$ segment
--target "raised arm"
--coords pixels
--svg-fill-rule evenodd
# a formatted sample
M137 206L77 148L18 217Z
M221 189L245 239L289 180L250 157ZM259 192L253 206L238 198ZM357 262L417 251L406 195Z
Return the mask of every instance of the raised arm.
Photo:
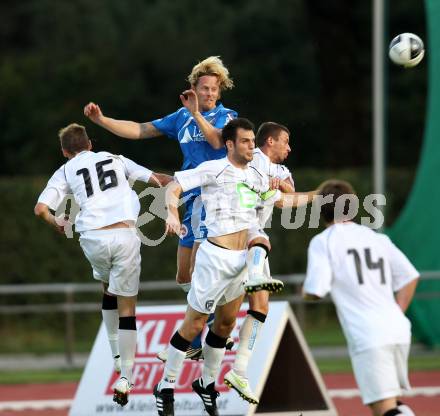
M275 206L282 209L292 207L300 207L308 204L313 201L314 196L318 194L320 190L312 190L314 191L304 192L282 193L279 200L275 202Z
M166 196L166 205L167 211L166 226L166 230L167 234L173 234L180 235L181 230L181 226L180 222L178 209L180 196L183 190L180 184L176 181L172 181L167 185Z
M295 188L293 183L291 179L289 178L290 179L280 180L279 188L281 192L286 193L293 193L295 192Z
M84 107L84 115L90 119L91 121L118 136L128 139L139 139L156 137L162 135L162 134L159 130L155 128L151 122L140 123L131 121L122 120L118 120L104 116L98 104L91 102Z
M148 182L150 184L152 184L161 187L167 186L169 183L173 181L173 176L172 176L165 174L154 172L151 176Z
M207 141L214 149L219 149L225 146L224 145L221 135L221 129L216 128L203 117L199 110L197 94L191 89L185 91L180 95L180 99L184 107L188 109L194 118Z

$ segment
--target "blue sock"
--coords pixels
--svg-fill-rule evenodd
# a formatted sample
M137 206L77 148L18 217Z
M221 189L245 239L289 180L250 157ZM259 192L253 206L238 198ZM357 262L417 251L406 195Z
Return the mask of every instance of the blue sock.
M211 313L208 318L207 322L207 326L210 327L211 327L211 326L213 323L215 318L215 314L213 313Z
M190 346L190 347L194 349L196 348L200 348L202 347L201 340L202 332L200 332L193 340Z

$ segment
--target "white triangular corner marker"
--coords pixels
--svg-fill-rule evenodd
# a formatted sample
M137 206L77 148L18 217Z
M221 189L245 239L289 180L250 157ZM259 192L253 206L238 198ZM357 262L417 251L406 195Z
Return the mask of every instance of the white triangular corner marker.
M240 398L234 390L227 389L223 382L223 375L231 369L236 353L236 348L226 354L215 386L221 393L217 402L222 416L249 416L254 415L289 416L337 416L336 411L288 302L271 302L268 316L257 341L248 368L249 381L253 390L260 398L260 404L257 409ZM129 399L130 416L153 416L158 414L153 393L153 386L160 381L163 370L163 363L156 358L157 353L165 348L169 340L183 319L186 309L185 305L161 305L140 307L136 311L138 327L138 344L133 373L134 386ZM69 416L113 415L118 406L112 401L113 395L112 387L118 377L113 370L113 362L104 326L102 324L70 410ZM180 416L189 416L200 415L202 405L199 397L192 392L191 381L200 375L202 362L185 360L178 388L175 393L175 403L176 413ZM234 335L237 342L239 328L246 316L248 305L244 303L240 311Z
M271 302L268 317L259 337L257 347L251 359L249 370L249 378L256 394L260 397L260 404L257 409L256 406L250 406L246 416L256 415L267 416L337 416L337 412L331 399L315 362L292 310L288 302Z

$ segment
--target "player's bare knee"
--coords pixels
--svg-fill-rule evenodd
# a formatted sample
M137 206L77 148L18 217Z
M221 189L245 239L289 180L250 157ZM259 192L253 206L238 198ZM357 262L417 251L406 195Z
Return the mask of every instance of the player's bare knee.
M192 321L190 325L182 325L182 327L178 331L183 338L191 342L203 329L205 323L198 320L194 320L196 321Z
M205 325L208 316L195 311L189 307L189 311L187 311L185 318L179 330L180 335L191 342L196 336L198 334L202 331Z
M215 319L212 329L215 334L219 336L224 338L228 337L234 328L235 327L236 319L235 317L226 317L219 320Z

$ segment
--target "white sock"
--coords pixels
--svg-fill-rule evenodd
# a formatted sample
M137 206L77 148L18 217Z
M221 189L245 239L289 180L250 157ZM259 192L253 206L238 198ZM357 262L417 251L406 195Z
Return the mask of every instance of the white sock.
M259 277L263 276L266 256L266 250L259 246L253 246L248 250L246 262L248 270L249 280Z
M397 408L403 415L408 416L416 416L415 414L408 405L401 403L403 404L398 405Z
M225 354L225 348L215 348L205 343L203 347L203 351L204 359L202 370L202 381L205 388L210 384L215 382L219 372L221 364Z
M159 390L169 388L174 389L176 379L180 372L182 368L186 353L187 352L176 349L173 345L169 344L168 347L168 356L167 360L165 364L163 375L159 386Z
M253 315L248 314L245 319L240 329L239 336L239 343L235 359L233 366L233 370L240 376L246 377L248 364L254 348L255 344L257 338L263 323L252 316Z
M270 270L269 261L268 257L266 255L263 271L264 276L268 279L271 279L271 274Z
M136 349L137 337L137 331L130 329L119 329L119 344L121 360L121 377L126 377L131 385L132 373Z
M118 338L119 316L117 309L113 309L109 310L107 309L103 309L102 312L103 321L107 331L107 335L109 342L113 358L114 357L121 354L119 352Z

